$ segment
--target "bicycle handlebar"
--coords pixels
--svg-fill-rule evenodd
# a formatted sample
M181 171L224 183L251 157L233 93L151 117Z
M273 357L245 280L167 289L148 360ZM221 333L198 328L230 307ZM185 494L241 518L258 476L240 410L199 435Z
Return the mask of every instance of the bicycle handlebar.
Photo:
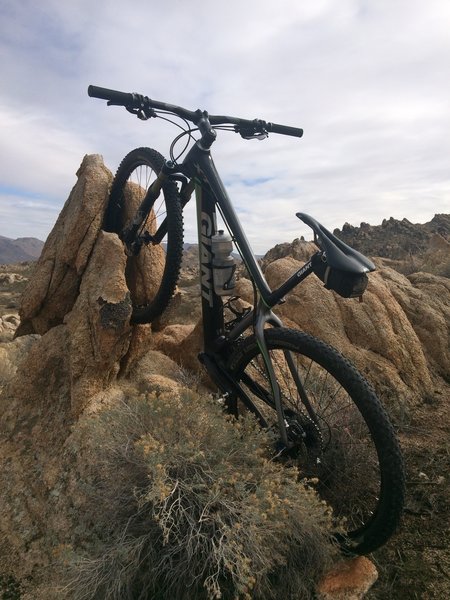
M127 93L91 85L88 88L88 96L107 100L109 105L117 105L126 107L127 109L136 110L154 109L168 111L196 124L206 114L201 111L191 111L175 105L153 100L143 95L132 93ZM227 116L211 115L207 115L211 125L232 124L236 126L236 132L248 131L256 133L264 131L296 137L302 137L304 129L264 121L257 119L251 120Z

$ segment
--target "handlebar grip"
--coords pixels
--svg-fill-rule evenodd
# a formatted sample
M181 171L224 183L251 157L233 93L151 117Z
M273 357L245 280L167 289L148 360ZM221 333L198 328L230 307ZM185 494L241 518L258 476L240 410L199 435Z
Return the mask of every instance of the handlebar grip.
M133 94L127 93L91 85L89 85L88 90L88 96L110 101L115 104L119 105L128 106L133 103Z
M267 123L266 126L268 132L271 132L290 136L297 137L302 137L303 133L303 129L272 123Z

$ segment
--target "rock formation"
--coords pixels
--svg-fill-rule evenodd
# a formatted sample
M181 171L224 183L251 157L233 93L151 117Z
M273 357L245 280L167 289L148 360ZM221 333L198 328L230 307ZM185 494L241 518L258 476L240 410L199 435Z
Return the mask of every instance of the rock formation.
M264 269L271 263L278 259L289 256L299 261L305 262L309 257L317 251L316 245L312 242L308 242L303 239L296 238L290 243L277 244L265 254L261 262L262 269Z
M317 592L318 600L361 600L366 594L378 577L377 571L373 563L365 557L358 557L341 563L333 570L320 582Z
M21 324L17 335L33 333L43 334L51 328L62 323L65 316L72 308L77 296L82 277L98 234L102 221L112 177L98 154L85 157L77 173L78 181L65 204L52 231L48 237L36 267L33 278L25 292L20 310Z
M0 335L5 334L10 334L12 338L12 336L16 330L20 322L19 317L15 314L4 314L0 319Z
M425 224L414 224L406 219L398 220L392 218L384 219L381 225L373 226L362 222L359 228L346 223L341 230L337 229L333 232L349 245L369 256L383 257L395 262L390 264L403 272L409 273L420 270L424 270L446 277L450 276L450 261L448 253L448 245L444 242L450 242L450 214L436 214L430 222ZM442 256L435 252L438 245L441 249Z

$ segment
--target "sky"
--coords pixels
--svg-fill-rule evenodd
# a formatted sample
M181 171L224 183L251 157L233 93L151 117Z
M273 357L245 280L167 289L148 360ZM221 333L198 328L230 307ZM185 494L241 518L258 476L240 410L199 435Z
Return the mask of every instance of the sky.
M363 221L375 225L390 217L425 223L436 213L450 213L450 2L446 0L259 0L134 0L131 4L120 0L0 0L0 235L13 238L30 236L45 240L76 180L76 172L85 154L102 154L107 167L114 173L124 155L137 146L152 146L166 156L178 129L162 120L140 121L124 110L87 96L88 84L146 95L193 110L200 108L212 113L264 120L304 128L303 139L272 134L264 141L247 141L232 133L220 132L211 152L255 253L303 235L311 240L311 230L294 216L296 212L307 212L332 230L347 222L357 226ZM196 241L193 201L186 209L186 242Z

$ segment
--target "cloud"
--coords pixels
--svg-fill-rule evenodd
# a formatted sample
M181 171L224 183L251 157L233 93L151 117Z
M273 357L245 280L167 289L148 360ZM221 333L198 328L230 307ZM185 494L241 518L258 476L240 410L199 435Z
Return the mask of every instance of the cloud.
M251 242L258 253L278 242L309 233L295 216L295 211L309 212L331 229L364 221L376 223L389 216L424 222L436 212L450 212L450 177L448 169L450 114L448 103L450 88L448 27L450 6L447 1L322 0L312 3L284 0L275 5L254 0L221 2L137 0L131 5L114 0L61 2L50 0L40 2L4 0L0 7L0 43L2 88L0 92L0 202L8 220L1 223L0 234L35 229L35 235L44 238L75 181L74 175L85 153L103 153L107 165L115 171L122 157L135 146L157 147L165 156L177 130L165 122L141 123L123 110L86 97L88 83L129 91L136 91L192 109L200 107L210 111L304 127L302 140L273 135L264 142L244 141L238 136L221 132L212 152ZM40 210L23 212L10 194L1 194L1 184L46 199ZM195 211L188 212L186 239L194 237Z

